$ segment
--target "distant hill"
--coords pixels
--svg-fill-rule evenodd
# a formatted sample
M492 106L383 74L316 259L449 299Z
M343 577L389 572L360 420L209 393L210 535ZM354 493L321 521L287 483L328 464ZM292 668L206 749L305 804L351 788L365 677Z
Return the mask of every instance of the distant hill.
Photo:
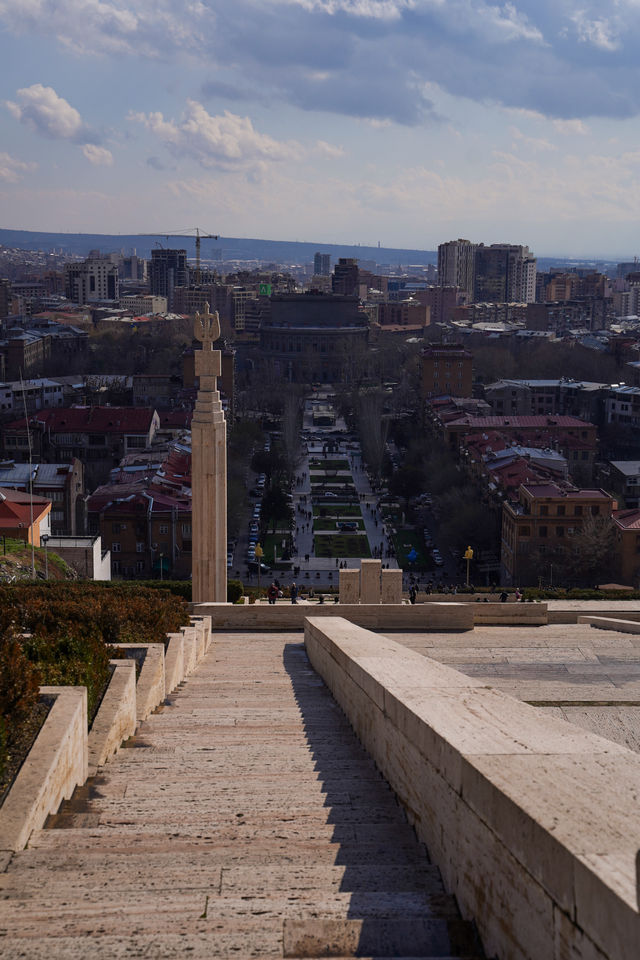
M302 264L312 262L315 252L328 253L336 260L340 257L350 257L395 265L437 264L437 251L304 242L222 237L218 241L202 239L201 250L203 260L257 260L282 264ZM125 235L53 233L0 229L0 245L27 250L53 250L86 256L94 248L106 253L123 250L127 255L135 248L139 256L148 258L158 245L185 248L190 258L195 257L195 242L194 237L153 235Z

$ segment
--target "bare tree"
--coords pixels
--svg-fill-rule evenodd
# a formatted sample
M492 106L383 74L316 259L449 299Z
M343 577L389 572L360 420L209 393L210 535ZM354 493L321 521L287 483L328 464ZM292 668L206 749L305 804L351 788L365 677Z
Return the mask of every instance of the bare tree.
M380 481L389 426L389 418L384 412L384 395L380 389L370 389L362 392L359 397L358 415L360 438L363 455L376 481Z

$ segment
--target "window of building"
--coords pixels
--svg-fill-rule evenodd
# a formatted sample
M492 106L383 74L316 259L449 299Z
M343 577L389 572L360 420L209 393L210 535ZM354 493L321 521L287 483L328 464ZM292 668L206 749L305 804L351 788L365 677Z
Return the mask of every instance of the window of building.
M561 538L564 536L564 527L560 526L556 526L555 531L556 537Z
M183 552L190 553L192 552L192 541L190 540L183 540L182 547Z
M159 527L159 534L162 535L167 535L169 530L168 525L166 524L160 524Z
M120 542L116 541L113 541L111 546L111 550L113 553L117 553L121 552L121 546Z
M547 537L548 531L548 530L547 526L540 526L539 529L539 536L542 537Z
M112 560L112 572L116 574L120 574L120 561L118 560Z
M591 514L592 516L596 516L600 514L600 507L597 505L592 505L591 508Z
M576 505L574 509L574 512L575 516L582 516L583 512L583 510L582 505Z
M540 508L540 515L543 516L548 516L548 506L546 505L541 505Z
M145 566L145 562L140 560L136 562L136 573L140 573L144 572Z
M560 516L565 516L566 510L566 509L565 505L558 505L557 510L557 515Z
M140 541L136 542L136 552L141 554L144 550L145 546L144 542Z
M121 529L121 524L118 522L113 522L112 525L111 530L112 528L112 533L120 533Z
M192 531L192 527L191 523L183 523L181 528L183 536L189 536L190 538Z
M520 530L520 535L523 537L529 537L530 535L530 527L528 526L522 526Z

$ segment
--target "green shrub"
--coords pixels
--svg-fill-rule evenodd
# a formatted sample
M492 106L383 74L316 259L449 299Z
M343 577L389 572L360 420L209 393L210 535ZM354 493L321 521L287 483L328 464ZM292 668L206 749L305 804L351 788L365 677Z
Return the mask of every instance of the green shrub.
M28 660L37 665L42 684L55 685L84 685L87 689L87 701L89 725L93 719L110 676L109 661L115 651L104 641L97 627L92 628L83 623L74 626L67 625L55 634L40 630L23 639L23 649Z
M231 603L235 603L244 595L244 588L242 582L235 580L229 580L227 584L227 601Z
M4 776L12 741L17 735L21 724L29 715L37 702L40 677L37 667L30 663L22 649L20 640L10 628L0 633L0 779Z
M11 734L13 727L28 715L37 701L40 678L38 669L25 654L20 640L11 629L0 634L0 715L5 721L7 732Z

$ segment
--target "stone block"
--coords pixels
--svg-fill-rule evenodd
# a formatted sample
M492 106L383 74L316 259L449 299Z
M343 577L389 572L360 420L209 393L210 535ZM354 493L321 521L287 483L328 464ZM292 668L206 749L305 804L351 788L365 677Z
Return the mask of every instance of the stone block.
M40 688L40 694L54 699L52 707L0 810L0 848L4 850L23 850L32 832L43 825L48 815L57 811L63 799L69 799L76 786L85 783L88 771L87 716L87 692L85 687L44 686Z
M180 634L171 634L168 639L168 644L165 651L165 696L172 692L184 679L185 675L184 640L184 636Z
M146 719L156 707L164 701L165 695L164 645L159 643L148 644L118 643L115 646L125 650L127 654L138 661L141 665L136 688L136 705L137 720L140 722Z
M363 604L379 604L381 600L381 560L361 560L360 581L360 602Z
M381 599L383 604L400 604L402 601L402 570L390 569L383 569L381 572Z
M360 586L360 572L356 569L343 569L339 571L339 596L340 604L356 604L359 602Z
M111 660L112 676L88 735L88 752L89 776L95 775L97 768L103 764L118 751L123 741L135 733L136 725L136 681L135 662L131 660Z

